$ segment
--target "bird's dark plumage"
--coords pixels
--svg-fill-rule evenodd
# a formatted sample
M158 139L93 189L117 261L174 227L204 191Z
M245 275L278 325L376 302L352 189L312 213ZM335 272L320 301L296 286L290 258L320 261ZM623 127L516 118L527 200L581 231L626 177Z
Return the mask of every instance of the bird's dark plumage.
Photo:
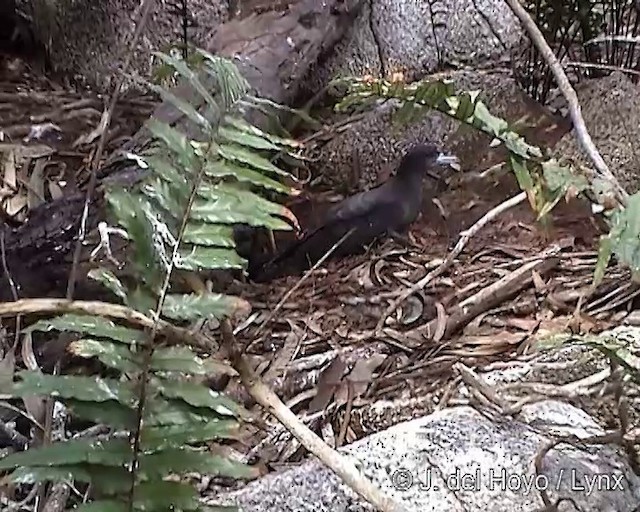
M394 176L374 189L358 193L343 200L330 209L318 227L305 234L301 239L294 242L267 263L254 262L249 269L249 277L256 281L267 281L285 273L289 270L303 270L319 260L325 254L343 237L352 230L351 234L336 248L332 255L338 257L356 253L379 237L392 232L399 233L406 230L419 214L423 198L423 180L429 176L431 182L438 178L437 168L442 165L439 152L434 145L421 145L413 148L404 156Z

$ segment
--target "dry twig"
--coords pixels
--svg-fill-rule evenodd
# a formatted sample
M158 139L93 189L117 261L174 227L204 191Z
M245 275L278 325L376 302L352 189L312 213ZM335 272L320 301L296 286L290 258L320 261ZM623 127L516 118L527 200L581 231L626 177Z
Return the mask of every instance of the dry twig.
M126 78L126 71L130 66L137 47L137 43L145 26L149 15L154 4L154 0L143 0L140 9L140 19L129 44L129 51L108 106L103 112L100 124L101 134L96 151L93 156L91 163L91 173L86 193L77 240L74 249L72 264L67 285L66 298L72 301L82 247L86 234L89 209L97 183L97 170L106 144L108 129L114 111L123 85Z
M628 195L611 172L596 147L587 129L576 94L561 64L548 44L539 28L519 0L504 0L519 19L536 47L549 66L553 73L560 90L567 101L576 137L584 150L593 163L597 172L601 177L612 185L617 199L623 206L626 202Z
M443 336L450 336L452 332L464 325L482 313L501 303L509 297L530 285L534 271L544 274L557 265L558 261L554 256L560 251L559 247L552 247L539 255L539 259L529 262L461 302L454 308L450 312L444 328ZM438 319L433 319L424 328L430 339L437 328Z
M311 276L313 272L323 264L335 251L353 232L355 228L352 228L321 257L296 283L282 298L275 307L269 316L267 316L258 328L255 335L259 334L263 329L275 316L295 291Z
M526 199L526 192L521 193L505 201L488 212L472 226L460 234L460 238L453 249L442 263L435 269L402 293L385 311L376 325L375 332L380 332L387 318L398 308L401 303L414 293L422 289L435 278L439 276L450 267L455 259L462 251L470 239L486 225L492 220L505 211L517 205Z
M262 406L279 420L304 447L319 459L348 485L363 498L383 512L400 511L405 509L392 499L386 496L368 480L348 458L331 448L304 424L296 416L259 378L251 368L245 357L239 350L231 325L228 320L222 320L221 325L223 340L223 348L237 370L248 393Z

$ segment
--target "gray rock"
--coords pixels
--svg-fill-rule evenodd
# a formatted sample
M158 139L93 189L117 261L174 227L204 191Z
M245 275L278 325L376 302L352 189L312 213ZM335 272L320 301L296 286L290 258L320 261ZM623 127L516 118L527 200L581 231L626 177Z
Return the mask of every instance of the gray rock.
M321 90L333 79L338 77L349 76L379 75L381 63L379 51L373 34L370 14L371 8L369 1L364 1L359 14L347 34L335 46L333 50L323 62L313 64L305 85L305 95L312 95Z
M60 0L56 2L37 2L33 0L20 0L21 7L28 12L33 12L37 36L47 43L51 65L55 71L104 91L110 92L113 78L124 63L130 50L129 41L135 30L139 0ZM179 45L181 41L181 16L170 10L168 3L159 2L150 15L137 48L133 55L132 66L128 71L136 73L144 77L149 77L151 67L151 50L167 51L169 47ZM228 17L227 0L189 0L188 5L190 17L197 25L189 29L189 42L202 47L214 28Z
M620 414L616 399L609 385L609 378L602 373L610 369L610 362L598 349L579 344L569 344L550 350L542 351L529 361L510 361L500 368L482 374L483 380L493 389L499 390L503 386L518 384L506 393L515 401L547 396L551 393L560 393L554 396L569 396L572 403L600 425L606 425L610 428L618 428ZM635 353L640 346L640 327L622 325L599 334L604 339L613 339L629 347L630 351ZM625 383L625 390L628 407L628 421L630 425L640 425L640 386L631 379ZM589 385L584 382L590 380L598 376L598 381ZM527 417L519 417L524 421L531 422ZM582 384L576 388L576 382ZM550 390L544 386L552 386ZM534 387L529 387L530 382Z
M506 3L500 0L443 0L435 2L431 0L365 0L363 7L350 33L336 48L332 56L318 66L311 75L309 85L310 91L317 91L335 76L372 74L378 76L402 72L407 80L412 81L435 71L440 67L457 67L463 64L471 64L475 67L487 66L509 58L512 50L519 45L522 32L518 23Z
M535 485L546 487L551 499L570 496L582 511L632 512L640 498L640 478L633 474L623 456L610 446L592 446L581 449L562 444L547 453L543 461L541 476L536 479L534 460L539 450L552 439L546 432L586 436L598 431L598 426L580 410L559 402L528 405L526 416L535 426L502 418L492 420L468 407L452 408L393 427L344 448L343 452L357 460L363 473L408 511L461 512L488 510L495 512L539 509L543 504ZM319 512L365 511L373 509L363 502L333 474L317 462L308 462L296 468L253 482L242 490L217 497L215 503L236 504L245 512L273 511L286 512L314 511ZM587 485L595 481L601 486L588 492ZM558 510L573 510L565 501Z
M607 77L588 80L576 85L576 91L587 128L596 146L612 172L628 192L634 193L640 190L640 161L635 147L640 139L640 89L622 73L614 73ZM559 157L567 158L579 164L592 167L591 161L585 156L574 135L570 132L559 142L555 149L555 154Z

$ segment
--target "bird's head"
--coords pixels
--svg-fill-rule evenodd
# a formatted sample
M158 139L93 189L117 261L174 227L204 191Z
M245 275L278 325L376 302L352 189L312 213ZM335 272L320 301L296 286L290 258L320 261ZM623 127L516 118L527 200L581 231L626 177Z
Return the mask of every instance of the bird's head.
M426 175L437 180L443 178L442 173L442 168L451 167L455 169L458 165L458 158L452 155L446 155L440 152L436 146L432 144L423 144L412 147L403 158L399 166L397 173L398 176L406 176L415 175L422 176Z

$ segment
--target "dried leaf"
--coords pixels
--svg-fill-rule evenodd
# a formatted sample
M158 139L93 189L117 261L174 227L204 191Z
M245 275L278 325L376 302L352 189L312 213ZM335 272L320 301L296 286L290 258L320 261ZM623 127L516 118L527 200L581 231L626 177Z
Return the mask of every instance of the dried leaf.
M102 114L99 124L92 130L88 133L82 135L75 140L72 145L73 148L76 148L82 145L90 144L100 137L103 133L107 127L107 122L109 119L109 113L107 109L105 109Z
M534 330L539 324L538 320L531 318L509 318L505 321L507 326L514 327L523 331L530 332Z
M29 188L27 192L27 199L28 209L32 210L45 201L44 196L44 172L47 164L44 159L38 159L35 164L31 175L29 178Z
M57 183L53 181L47 181L47 185L49 190L49 194L51 195L52 200L56 200L61 198L63 196L63 192L61 186Z
M60 141L61 137L62 129L57 125L48 121L47 123L35 124L31 126L29 134L24 138L24 142L29 143L38 140L47 139L50 141L56 140Z
M424 309L424 305L422 296L415 294L413 294L404 301L401 308L398 312L398 322L402 325L409 325L413 323L422 316Z
M287 335L285 339L284 345L281 350L279 350L275 359L264 376L264 380L269 381L278 377L288 366L293 359L304 339L303 330L292 322L288 320L291 330Z
M316 394L309 405L308 411L311 414L325 409L330 402L336 390L340 384L346 368L346 364L341 357L336 357L321 374L318 381Z
M373 375L377 369L387 358L385 354L376 353L364 360L357 361L353 369L345 379L351 382L353 393L353 399L357 398L361 396L365 393L372 381ZM347 391L346 386L341 386L340 390L336 395L336 402L340 404L345 403L347 398Z
M437 313L437 320L436 325L434 331L433 340L438 343L443 337L446 331L448 316L444 307L440 302L436 302L435 305Z
M2 163L3 175L3 179L4 183L11 189L15 190L17 186L17 166L15 153L12 151L4 153L3 164Z
M0 390L6 389L10 386L13 381L15 370L15 353L12 348L5 353L3 358L0 361Z
M32 335L30 331L28 331L23 335L23 340L21 346L21 354L24 365L30 370L36 371L40 369L34 354L33 347Z
M528 337L528 333L519 333L501 332L485 336L463 336L458 341L463 348L451 350L451 353L455 355L473 357L485 357L498 355L513 349Z
M547 287L546 283L544 281L541 276L537 271L533 270L532 273L532 280L535 288L538 293L543 293L546 291Z
M26 195L15 195L7 200L5 203L5 211L10 217L14 217L18 215L22 210L24 210L28 203Z

